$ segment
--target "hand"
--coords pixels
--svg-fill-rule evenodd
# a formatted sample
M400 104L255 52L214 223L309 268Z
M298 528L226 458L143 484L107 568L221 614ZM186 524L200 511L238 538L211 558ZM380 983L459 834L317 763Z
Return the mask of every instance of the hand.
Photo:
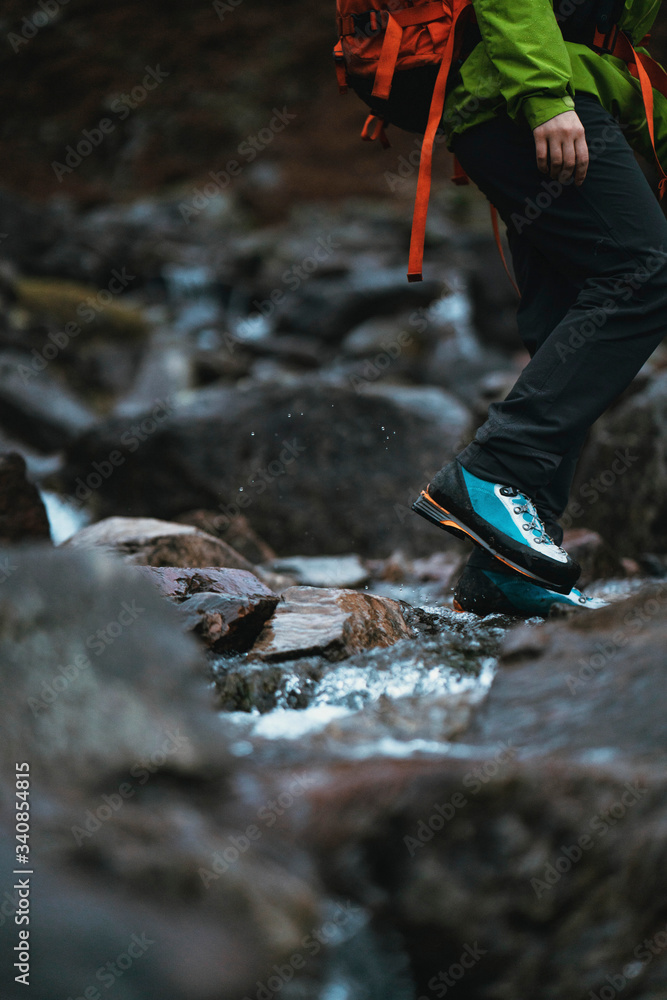
M571 110L557 115L533 130L538 169L563 183L569 180L574 172L574 184L579 187L585 178L589 162L589 157L584 128L576 112Z

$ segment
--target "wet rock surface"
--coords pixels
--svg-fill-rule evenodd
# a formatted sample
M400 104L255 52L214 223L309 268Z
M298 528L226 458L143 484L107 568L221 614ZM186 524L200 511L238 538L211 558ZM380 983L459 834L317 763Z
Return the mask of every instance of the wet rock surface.
M410 637L412 633L403 616L401 606L395 601L344 589L338 590L310 587L294 587L284 591L275 613L252 648L253 655L266 662L275 662L310 654L320 654L330 660L340 660L363 649L389 646L402 639Z
M58 982L79 994L93 982L99 967L125 954L135 934L150 943L123 976L124 997L164 988L166 995L193 998L239 997L260 977L269 975L272 962L287 959L299 949L301 940L320 920L317 876L299 849L286 866L278 858L281 835L268 837L232 866L217 862L239 824L230 755L203 681L204 662L195 642L183 634L177 613L138 572L96 554L41 549L12 555L12 577L0 589L0 684L5 716L0 752L4 760L1 819L5 857L10 840L10 785L17 760L30 762L31 861L41 874L31 903L42 917L32 936L31 983L37 997L53 996ZM13 921L1 922L2 951L10 954L16 938ZM20 996L14 982L5 996Z
M211 670L221 709L263 713L275 709L312 709L316 724L309 740L309 754L328 756L387 737L395 741L417 739L441 741L467 721L473 705L482 695L490 681L501 638L510 620L498 617L483 622L446 610L435 613L401 606L412 635L391 645L381 646L333 660L322 655L300 656L268 665L254 657L254 649L247 656L212 659ZM272 732L272 717L266 716L258 730ZM324 710L323 729L317 727L317 710ZM291 713L291 724L299 733L299 718ZM334 721L327 725L326 711L333 710ZM455 725L442 722L451 714L457 720ZM244 728L247 722L236 718L237 724ZM302 718L309 731L307 713Z
M501 669L485 705L468 734L471 742L487 743L501 738L501 729L510 730L523 749L539 755L583 756L591 760L659 761L667 748L667 724L661 699L653 697L665 669L664 649L667 636L667 586L658 583L644 587L625 602L571 618L564 624L549 623L540 628L537 643L532 628L524 626L512 632L500 661Z
M667 970L664 953L663 870L655 861L665 853L663 748L667 734L661 712L653 703L665 669L663 649L667 617L662 589L655 586L612 608L507 634L510 648L502 657L489 694L447 750L432 759L399 760L376 757L320 766L307 797L312 812L289 820L310 843L318 843L330 882L400 927L416 981L416 995L427 995L442 984L462 980L467 996L509 995L564 998L602 991L610 984L631 985L640 998L661 995ZM588 669L575 686L570 678L583 663Z
M252 571L252 565L226 543L192 526L167 522L152 518L111 517L82 529L64 544L68 547L82 549L97 548L116 555L135 565L184 568L222 566L237 569Z
M187 629L194 632L210 648L216 651L250 649L266 621L272 614L279 599L252 574L243 570L188 570L160 569L151 567L143 570L144 574L153 581L163 595L178 603L182 619Z

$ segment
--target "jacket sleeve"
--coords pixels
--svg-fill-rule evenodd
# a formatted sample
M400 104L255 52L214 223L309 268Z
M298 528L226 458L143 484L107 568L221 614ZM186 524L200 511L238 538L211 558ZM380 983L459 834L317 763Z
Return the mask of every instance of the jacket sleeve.
M500 90L507 104L507 112L513 120L523 117L532 129L561 113L574 108L571 64L566 46L555 18L551 0L472 0L483 41L488 56L500 76Z
M636 47L644 36L651 28L659 10L662 0L625 0L623 11L619 19L619 26L629 34L632 42Z

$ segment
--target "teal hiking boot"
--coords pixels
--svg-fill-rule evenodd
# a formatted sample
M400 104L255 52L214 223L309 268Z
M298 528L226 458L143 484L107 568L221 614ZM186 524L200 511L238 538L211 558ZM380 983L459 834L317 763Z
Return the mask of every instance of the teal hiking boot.
M483 480L470 473L454 460L439 472L411 507L414 511L444 530L473 542L512 569L537 584L568 596L580 574L580 567L548 534L531 499L513 486Z
M501 566L496 569L467 565L458 581L454 595L454 610L471 612L481 616L497 613L526 618L538 616L547 617L553 607L595 610L609 605L604 599L587 596L574 587L567 595L535 584L527 578L506 570Z

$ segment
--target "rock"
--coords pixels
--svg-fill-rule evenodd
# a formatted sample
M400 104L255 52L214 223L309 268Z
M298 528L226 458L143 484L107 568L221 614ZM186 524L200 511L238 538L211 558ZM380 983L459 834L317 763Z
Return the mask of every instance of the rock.
M291 334L283 334L279 336L267 336L255 341L249 340L244 343L245 350L252 354L277 358L294 363L304 368L317 368L322 363L323 347L321 343L307 336Z
M203 592L188 599L179 607L187 629L193 631L208 647L217 652L229 650L244 651L251 648L267 619L272 613L278 600L277 595L254 601L247 598L236 599Z
M412 513L409 506L428 480L466 439L470 426L467 409L442 390L392 386L375 387L368 394L302 380L287 387L260 386L245 391L221 388L202 389L174 409L132 453L122 444L129 424L113 418L70 448L66 479L75 484L97 461L105 460L115 448L125 462L95 491L101 514L155 515L169 519L193 508L216 508L231 524L241 513L279 555L315 555L357 552L362 555L386 556L399 545L423 555L453 543Z
M517 295L505 271L494 239L487 234L466 239L467 260L465 261L466 281L472 301L474 326L478 335L483 343L512 352L520 345L516 320Z
M453 395L437 387L431 386L422 387L388 384L370 384L363 389L365 395L381 399L426 421L443 426L449 425L453 428L467 428L468 410Z
M324 341L339 341L353 328L371 317L392 316L401 311L413 312L438 298L442 292L441 282L431 280L410 284L405 281L405 271L401 269L359 268L342 277L319 278L315 276L294 292L286 292L276 309L274 322L276 330L315 336Z
M172 333L166 334L161 332L153 335L149 340L143 352L138 368L133 374L130 389L126 387L115 407L114 412L120 416L142 415L154 405L156 400L164 400L170 405L176 393L192 388L194 384L194 352L185 339Z
M665 669L664 646L667 635L667 585L649 584L629 600L575 616L565 623L548 623L537 631L528 625L508 635L512 645L506 654L513 669L499 672L488 697L467 737L473 742L490 742L511 731L518 744L541 756L558 754L581 755L603 759L649 760L662 755L667 738L661 679ZM538 646L530 641L530 634L539 635ZM529 637L522 650L518 636Z
M312 655L268 664L249 655L220 657L210 662L220 709L267 713L274 709L314 709L313 718L320 711L338 710L332 723L300 740L299 757L310 761L329 761L349 748L386 739L395 741L412 739L442 743L467 725L472 711L485 693L488 668L497 656L502 630L497 621L475 619L473 627L467 618L445 608L437 613L401 606L414 638L389 646L375 646L334 662L322 655ZM299 727L299 720L286 718L283 724L287 736ZM270 757L274 762L282 749L271 740ZM270 718L264 722L270 727L274 721Z
M584 528L576 528L565 532L563 546L571 556L581 566L582 574L576 586L581 587L588 586L592 581L617 577L625 577L627 573L621 560L611 547L597 532Z
M223 541L191 526L148 518L111 517L83 528L65 542L65 546L73 548L100 548L108 552L112 552L132 564L145 566L195 568L219 566L252 572L252 565Z
M295 583L301 586L329 588L353 588L361 586L369 580L368 571L358 556L354 555L322 557L297 556L285 559L274 560L265 567L271 571L279 574L284 573L295 578Z
M251 652L252 656L267 661L279 661L318 653L330 660L339 660L356 652L378 646L390 646L402 639L411 637L412 633L405 621L398 602L348 590L330 590L311 587L295 587L285 591L273 617L267 624Z
M17 451L4 454L0 454L0 544L5 545L29 540L50 539L50 525L44 504L36 487L26 478L26 461Z
M465 329L440 338L432 351L424 360L422 378L424 382L437 385L451 393L464 405L471 408L476 425L485 421L489 404L496 399L503 399L518 377L520 369L498 350L477 344L471 331Z
M442 594L450 593L453 589L456 582L462 570L467 557L462 558L453 553L443 553L437 552L426 558L416 560L412 563L411 571L419 580L436 582L440 584Z
M18 753L31 762L32 779L41 784L53 779L56 786L103 783L126 763L147 758L190 717L200 720L205 700L195 673L205 674L196 645L181 633L177 614L137 572L99 552L81 552L41 547L27 550L7 550L10 559L0 590L0 693L6 709L2 746L5 762ZM185 773L203 764L202 753L209 729L205 727L200 738L173 745L169 758L171 769ZM67 731L79 712L80 722Z
M225 657L217 661L214 668L215 689L218 707L221 711L234 711L267 713L277 708L305 709L310 705L318 683L331 665L322 658L312 657L280 663L257 662L246 659L242 662Z
M576 527L584 517L587 527L601 534L620 557L640 558L644 552L667 553L667 372L661 372L652 379L646 388L623 398L596 423L580 461L566 516L568 524Z
M49 365L45 361L41 370L33 367L34 358L28 354L9 350L0 352L0 424L16 438L45 451L62 448L69 444L78 436L96 423L96 417L70 391L43 369Z
M349 332L342 343L341 348L343 354L353 357L365 358L374 355L387 354L387 363L399 356L410 343L414 347L414 330L408 331L410 314L399 316L372 318L367 320Z
M240 514L231 520L223 514L215 511L201 510L194 510L178 516L177 520L181 523L192 525L209 534L222 539L251 563L256 564L268 562L274 559L276 554L272 548L256 534L246 517Z
M162 594L180 603L180 611L188 629L192 631L210 648L218 652L229 650L245 650L251 647L266 621L274 611L279 599L251 573L234 569L206 570L145 567L142 571L155 583Z
M610 982L621 988L632 979L637 997L661 996L667 976L664 911L660 903L667 888L667 874L661 860L667 849L664 806L667 784L664 765L667 731L665 724L667 588L653 585L624 603L564 621L521 629L541 637L539 643L513 641L510 663L503 659L489 694L464 731L454 735L448 754L400 760L380 756L313 767L306 811L288 817L295 841L308 843L317 853L329 891L347 892L358 905L374 906L378 919L400 929L415 978L415 996L433 996L434 984L462 981L466 997L530 997L536 1000L568 1000L581 996L606 996Z
M106 290L110 300L104 304L98 297L100 291L94 287L52 278L23 277L18 279L15 286L20 306L37 315L44 315L55 318L61 327L73 322L80 328L82 316L91 329L101 329L116 337L141 337L147 333L148 325L140 310L130 307L118 299L118 292L114 297L116 301L111 301L112 295ZM97 309L92 309L85 305L92 300L97 302Z
M203 652L183 630L177 613L136 570L100 554L42 547L13 553L11 575L0 587L0 696L3 708L0 791L2 802L14 802L16 763L29 762L31 830L30 863L41 874L32 883L31 907L42 915L38 927L30 927L32 989L36 997L82 996L101 968L129 952L136 961L119 960L124 975L109 983L121 997L159 995L180 1000L230 1000L255 993L256 983L303 948L302 939L323 920L317 880L307 857L257 817L265 803L253 774L233 774L226 732L212 708ZM14 921L0 920L0 947L8 956L18 940ZM0 846L2 864L17 865L7 835ZM259 825L252 846L239 838L254 821ZM3 986L3 997L21 997L13 978ZM16 908L18 900L8 882L8 897ZM136 937L147 946L137 954ZM318 962L309 969L317 977Z

